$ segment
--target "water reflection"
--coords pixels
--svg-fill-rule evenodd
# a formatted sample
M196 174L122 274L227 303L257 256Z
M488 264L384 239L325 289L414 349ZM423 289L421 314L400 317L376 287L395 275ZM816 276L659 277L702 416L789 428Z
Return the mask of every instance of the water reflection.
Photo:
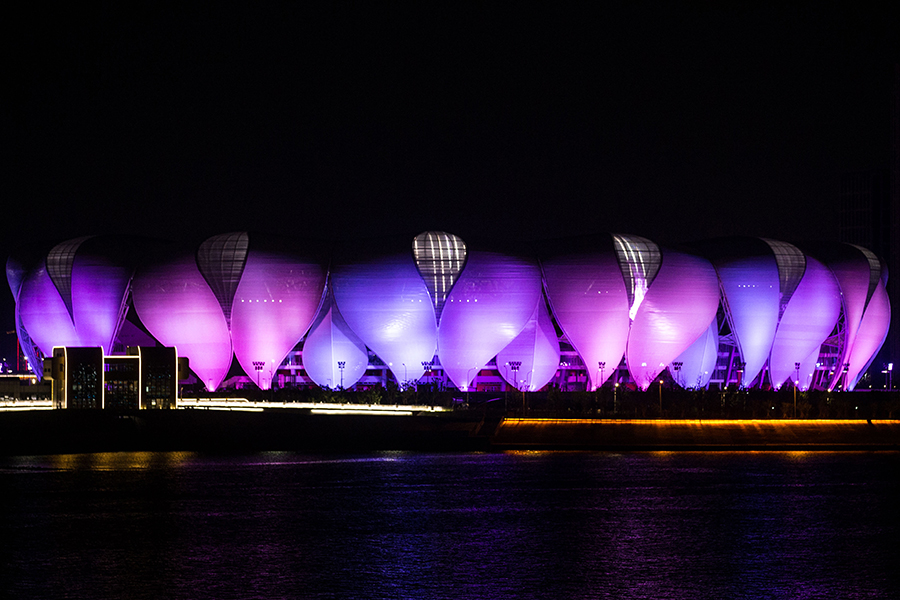
M661 453L513 452L497 454L382 453L359 456L268 453L245 456L208 456L186 453L136 453L0 458L3 555L0 570L11 597L246 598L783 598L900 597L900 578L896 575L900 457L897 453Z

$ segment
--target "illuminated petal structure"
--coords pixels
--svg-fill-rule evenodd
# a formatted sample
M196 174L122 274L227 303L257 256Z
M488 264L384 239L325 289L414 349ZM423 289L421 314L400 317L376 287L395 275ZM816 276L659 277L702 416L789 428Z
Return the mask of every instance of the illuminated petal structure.
M50 250L45 261L47 272L54 284L67 308L70 315L72 314L72 271L76 254L83 243L91 237L87 236L62 242Z
M869 282L863 315L848 353L847 352L849 366L847 375L848 389L853 390L871 363L886 338L890 323L890 302L885 289L887 279L886 268L872 252L860 246L849 245L864 255L869 267Z
M40 264L20 281L17 306L22 326L44 355L50 355L55 345L103 347L109 353L127 310L127 300L134 268L128 262L125 250L107 238L89 238L85 237L64 242L54 247Z
M848 244L832 245L820 244L812 246L809 251L824 263L834 275L840 287L843 313L843 327L840 332L841 352L829 388L853 389L856 384L880 348L884 338L878 333L883 329L886 333L890 319L890 308L881 297L879 290L884 291L883 267L877 257L866 249ZM872 316L867 316L871 308Z
M339 387L342 362L345 388L364 375L367 356L374 351L399 382L414 383L437 356L446 375L460 390L468 390L474 375L496 358L498 374L518 388L539 389L555 376L560 354L559 329L580 357L593 389L614 373L624 359L632 379L644 389L667 364L680 386L706 385L715 370L719 343L737 352L746 384L779 386L796 377L800 388L822 384L823 368L835 367L828 387L852 390L869 367L888 333L891 309L885 287L888 275L881 261L867 249L847 244L795 245L763 238L726 238L697 244L703 258L684 251L665 250L643 237L623 234L586 236L548 243L538 261L523 254L474 250L452 233L428 231L411 238L363 241L355 252L345 243L329 274L320 244L302 247L300 240L276 241L239 231L210 237L195 251L154 253L144 242L110 236L84 237L61 242L45 253L23 251L6 261L7 278L16 304L15 325L20 344L33 367L56 346L94 346L110 352L114 345L148 342L144 331L189 359L193 371L211 391L220 386L235 357L251 379L267 389L279 363L305 338L303 353L310 377L321 385Z
M470 250L465 268L444 304L438 336L438 346L441 365L448 376L459 389L467 391L476 373L519 335L533 315L541 296L541 282L540 269L535 261L498 253Z
M128 242L99 237L86 240L75 254L71 269L71 304L74 323L82 346L91 347L102 347L107 354L112 352L114 342L124 320L128 308L127 299L135 269L128 259Z
M343 387L348 388L356 384L365 373L368 362L368 355L365 346L346 323L330 297L310 330L303 346L303 365L309 377L320 387L332 389ZM344 363L342 371L340 363Z
M361 340L386 363L397 381L405 384L419 379L426 372L421 362L432 362L437 344L437 329L434 306L426 284L421 277L411 254L406 250L361 263L346 262L333 269L332 280L334 299L346 323Z
M315 260L290 253L260 250L252 243L246 254L245 263L230 306L232 343L235 356L245 372L264 389L269 389L273 375L286 356L308 330L322 301L326 277L325 268ZM259 372L254 363L265 363Z
M831 333L839 318L841 307L840 288L830 270L814 258L805 257L805 268L802 276L783 309L783 313L779 322L769 361L770 379L777 390L787 380L800 376L800 387L808 386L811 378L798 373L797 364L803 367L809 357L813 355L812 365L814 369L820 346Z
M15 303L15 327L20 346L33 371L38 377L42 377L42 369L37 368L41 360L40 351L30 336L22 321L20 312L21 306L19 296L22 286L32 267L42 260L35 256L23 256L19 253L10 257L7 261L6 268L7 278Z
M879 283L874 290L858 329L847 361L849 365L847 377L849 382L848 389L854 389L885 341L889 328L891 312L890 303L887 293L883 285Z
M463 240L453 234L429 231L415 237L413 243L413 255L417 269L425 282L435 308L436 320L439 324L445 301L464 267L467 255L467 248Z
M22 324L44 356L51 356L53 346L81 346L80 339L76 331L67 306L47 270L46 265L42 263L27 276L23 282L19 294L19 314Z
M574 250L556 253L542 261L544 279L548 299L557 322L586 365L593 389L601 384L593 378L601 361L606 365L602 377L608 378L621 361L626 349L629 331L629 296L611 239L604 237L582 239Z
M695 388L705 388L708 384L716 367L719 339L717 321L714 317L709 326L701 336L675 359L669 367L670 372L676 384L688 389ZM680 369L675 369L673 365L677 362L682 364Z
M778 264L770 246L761 240L748 238L729 238L712 242L708 247L707 256L713 264L720 280L725 312L741 356L745 364L743 386L750 385L760 374L769 356L774 339L780 313L781 288Z
M545 303L541 297L532 316L521 333L507 346L497 354L498 371L504 379L518 389L525 391L538 391L550 382L559 369L560 349L558 338ZM509 368L512 363L517 364L517 369Z
M799 372L799 389L803 391L810 389L815 377L815 373L819 364L820 348L817 348L801 361Z
M138 271L133 286L133 299L134 307L141 321L150 333L163 345L176 347L179 355L188 357L191 369L210 391L216 390L225 377L232 362L231 338L225 318L218 300L199 271L194 255L189 254L182 255L153 263Z
M632 378L640 388L646 390L649 385L670 362L683 352L708 329L710 321L715 318L719 303L719 288L715 270L707 260L697 256L674 251L666 251L654 277L644 293L643 300L635 311L629 335L626 353L626 363Z
M197 250L196 261L200 271L219 302L229 327L231 327L232 308L235 294L243 273L249 250L249 234L245 232L232 232L214 236L204 241Z

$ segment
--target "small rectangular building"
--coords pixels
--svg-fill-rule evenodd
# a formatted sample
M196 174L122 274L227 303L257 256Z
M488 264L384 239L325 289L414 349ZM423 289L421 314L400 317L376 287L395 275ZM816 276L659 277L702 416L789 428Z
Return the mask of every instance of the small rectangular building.
M167 409L176 407L179 380L186 378L189 372L187 357L178 357L175 347L128 347L126 355L104 356L102 348L66 347L56 347L53 351L53 356L44 360L44 378L52 381L52 399L55 408L132 410L145 409Z

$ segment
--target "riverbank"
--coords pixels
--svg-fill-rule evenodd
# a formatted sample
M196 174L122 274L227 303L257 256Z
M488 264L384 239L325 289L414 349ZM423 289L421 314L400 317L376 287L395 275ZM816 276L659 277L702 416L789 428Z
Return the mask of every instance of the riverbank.
M831 450L900 449L900 420L600 420L504 419L491 438L491 446L497 449L582 449L605 450Z
M211 451L215 452L281 450L314 451L425 450L493 451L516 450L582 450L635 451L658 450L684 451L745 450L900 450L900 420L620 420L598 419L516 419L464 411L402 416L346 414L322 414L286 409L274 409L256 413L209 410L141 411L128 412L59 410L0 413L0 453L8 455L125 451Z

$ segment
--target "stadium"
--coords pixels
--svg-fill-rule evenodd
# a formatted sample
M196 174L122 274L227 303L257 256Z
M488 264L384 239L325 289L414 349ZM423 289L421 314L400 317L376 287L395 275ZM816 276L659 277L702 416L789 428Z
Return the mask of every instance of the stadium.
M195 247L119 236L82 237L57 244L46 252L21 251L7 260L7 279L16 303L16 334L29 365L38 365L58 347L100 348L106 356L125 354L128 347L170 346L189 361L193 379L211 392L229 387L363 389L381 386L411 387L421 383L462 391L588 390L620 385L643 390L661 378L687 390L714 387L852 390L860 386L886 338L890 322L886 266L866 248L840 243L792 244L765 238L723 238L668 249L637 235L601 234L524 246L466 241L450 233L431 231L414 236L328 244L303 239L281 240L255 233L235 232L213 236Z

